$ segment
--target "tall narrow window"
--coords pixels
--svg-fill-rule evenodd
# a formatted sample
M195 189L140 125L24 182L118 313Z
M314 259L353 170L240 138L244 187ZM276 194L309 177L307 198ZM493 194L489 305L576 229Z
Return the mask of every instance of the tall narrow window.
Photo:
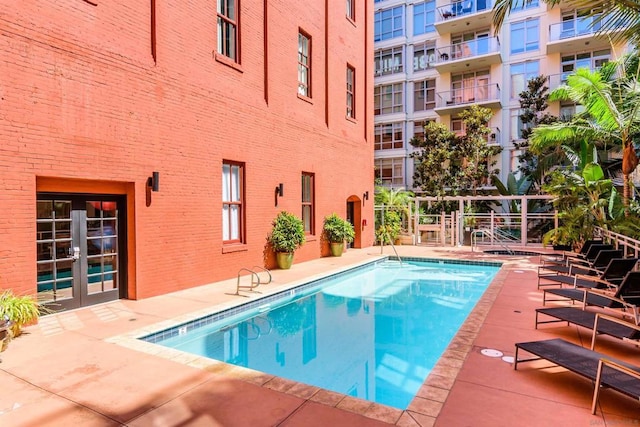
M311 97L311 78L310 74L311 70L311 63L310 65L311 57L311 37L302 32L299 32L298 41L298 94L307 97Z
M355 68L347 64L346 77L346 113L348 118L355 118Z
M355 21L355 0L346 0L346 16L353 21Z
M228 57L238 63L238 12L237 7L238 0L219 0L217 12L218 38L218 53Z
M315 217L314 208L314 174L305 172L302 172L302 219L305 231L308 234L314 234L314 215Z
M222 179L222 225L223 243L244 243L244 214L243 210L244 188L244 164L223 160Z

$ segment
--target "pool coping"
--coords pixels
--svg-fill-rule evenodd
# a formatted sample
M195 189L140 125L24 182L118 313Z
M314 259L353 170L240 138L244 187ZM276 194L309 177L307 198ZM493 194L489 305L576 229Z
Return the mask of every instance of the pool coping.
M211 315L266 299L280 293L315 282L336 274L354 269L386 259L398 259L392 256L381 256L290 282L265 294L253 301L229 301L160 322L123 334L108 338L107 342L207 371L217 375L225 376L295 396L310 401L355 413L373 419L401 426L417 425L426 426L433 425L443 406L469 353L473 350L473 344L488 313L504 284L507 272L506 262L461 260L448 258L418 257L402 257L401 260L409 260L465 264L499 266L500 268L443 353L406 410L399 409L268 374L159 345L141 339L167 329L176 327Z

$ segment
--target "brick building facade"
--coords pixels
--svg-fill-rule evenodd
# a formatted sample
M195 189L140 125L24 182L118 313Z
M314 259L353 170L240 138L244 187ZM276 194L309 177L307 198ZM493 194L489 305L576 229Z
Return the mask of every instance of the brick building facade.
M296 252L296 263L329 254L321 237L323 216L335 212L356 224L356 248L373 244L372 50L372 14L370 2L346 2L347 9L326 1L229 0L184 2L73 0L47 0L38 2L17 2L0 10L0 202L3 208L0 217L0 288L11 288L20 293L39 293L70 308L117 298L143 298L234 277L240 268L258 265L274 268L274 257L265 244L274 217L283 209L306 218L308 230L307 243ZM282 184L283 196L274 192Z

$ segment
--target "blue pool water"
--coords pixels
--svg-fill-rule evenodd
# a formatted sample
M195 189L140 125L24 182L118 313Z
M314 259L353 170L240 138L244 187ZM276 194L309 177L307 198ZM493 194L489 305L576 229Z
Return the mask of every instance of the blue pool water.
M282 294L278 300L255 304L245 310L237 309L210 319L204 319L148 336L144 340L192 353L402 409L406 408L498 270L499 265L480 265L434 262L391 262L370 264Z

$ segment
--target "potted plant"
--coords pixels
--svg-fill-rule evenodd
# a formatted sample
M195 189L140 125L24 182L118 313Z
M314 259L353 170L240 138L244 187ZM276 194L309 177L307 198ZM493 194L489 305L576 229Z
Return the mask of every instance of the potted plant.
M349 222L341 218L337 214L333 213L325 218L324 221L323 230L326 238L330 244L332 256L341 256L344 249L344 244L345 242L349 243L353 241L355 237L355 233L353 225Z
M273 227L271 233L268 237L268 241L273 249L276 253L278 267L282 269L289 269L292 263L294 251L302 245L305 241L305 236L304 225L301 219L286 211L281 211L272 222Z
M19 336L22 331L22 327L36 322L41 312L41 307L35 298L29 295L15 295L11 290L5 290L0 295L0 319L4 319L6 315L11 323L10 330L13 337Z

